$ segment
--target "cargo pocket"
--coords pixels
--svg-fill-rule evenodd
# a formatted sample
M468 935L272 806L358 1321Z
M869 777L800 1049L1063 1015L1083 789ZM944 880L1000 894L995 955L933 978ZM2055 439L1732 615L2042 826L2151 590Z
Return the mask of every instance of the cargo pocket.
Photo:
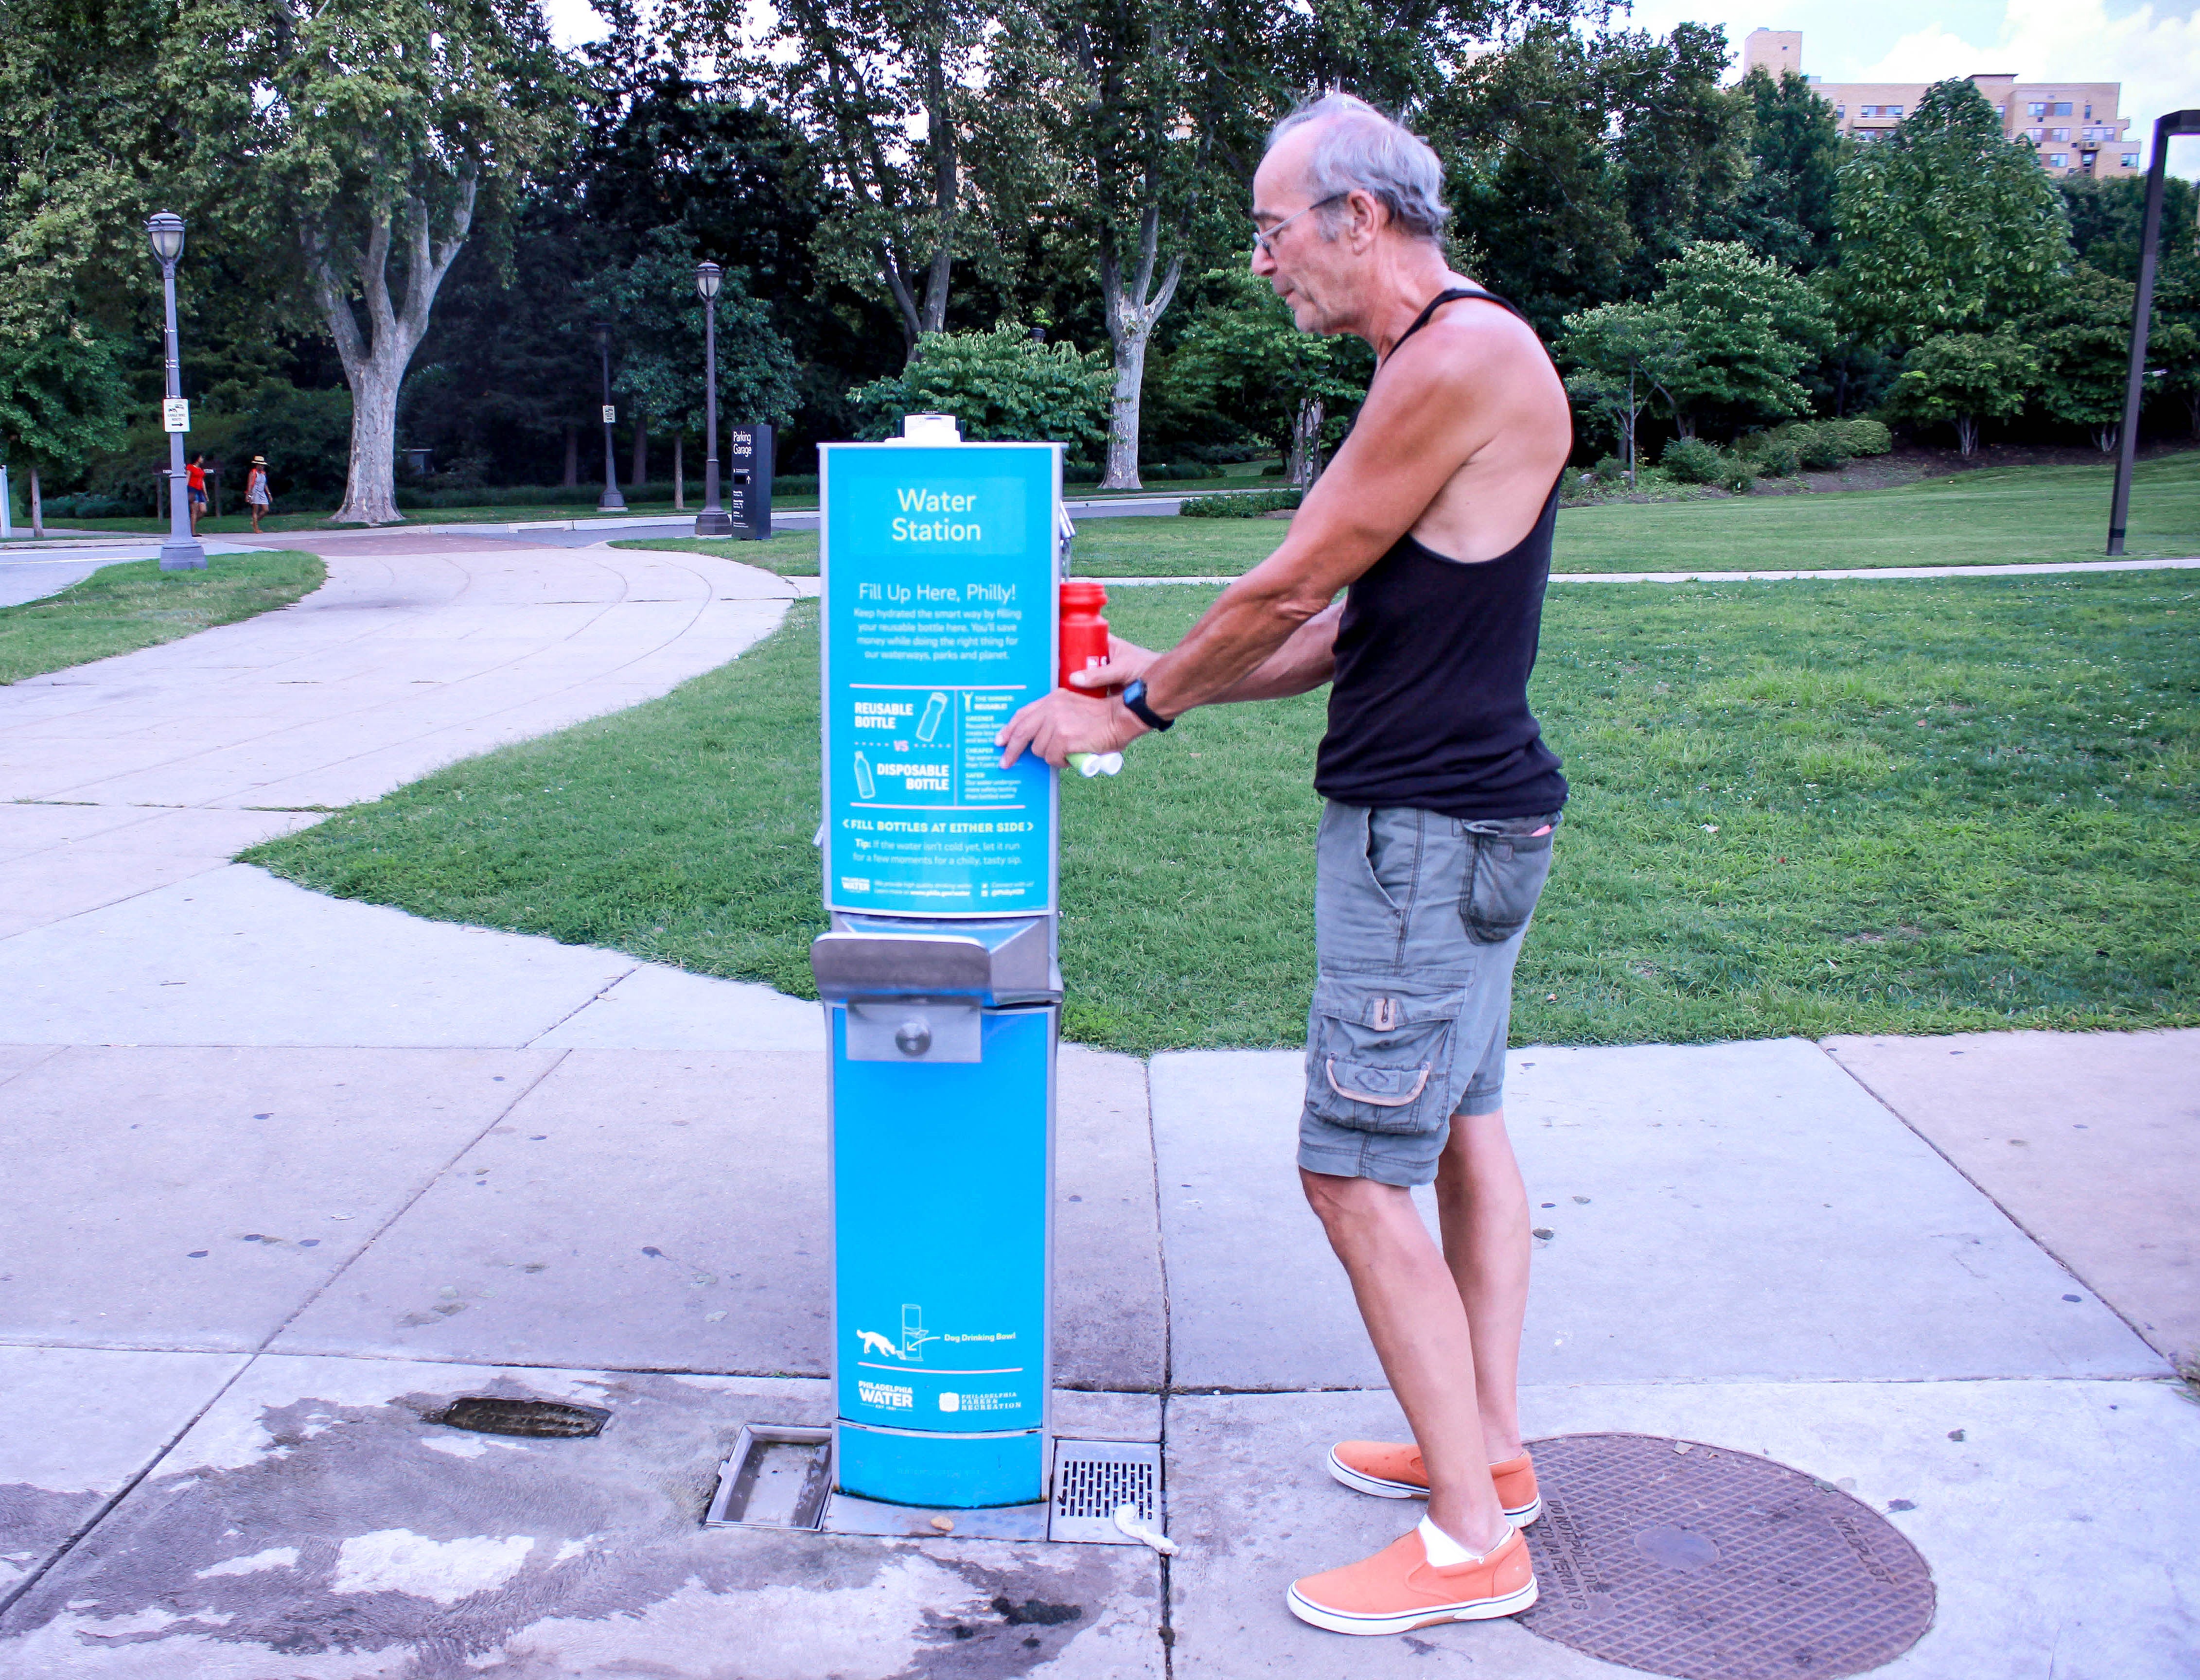
M1554 830L1539 835L1483 833L1470 828L1467 834L1474 847L1471 884L1460 904L1461 918L1471 939L1479 944L1501 944L1518 934L1532 915L1552 866Z
M1456 1021L1464 993L1457 991L1414 995L1384 989L1380 982L1324 980L1316 988L1309 1021L1307 1107L1310 1115L1360 1131L1399 1133L1431 1132L1449 1122L1454 1094L1451 1067Z

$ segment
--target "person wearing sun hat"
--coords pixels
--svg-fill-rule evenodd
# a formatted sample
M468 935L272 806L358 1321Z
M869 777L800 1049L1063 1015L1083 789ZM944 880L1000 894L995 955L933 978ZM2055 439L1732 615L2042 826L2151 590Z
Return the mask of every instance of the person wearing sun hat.
M266 458L256 455L253 460L248 477L245 499L251 516L253 532L260 533L260 520L263 512L272 512L272 498L269 491Z

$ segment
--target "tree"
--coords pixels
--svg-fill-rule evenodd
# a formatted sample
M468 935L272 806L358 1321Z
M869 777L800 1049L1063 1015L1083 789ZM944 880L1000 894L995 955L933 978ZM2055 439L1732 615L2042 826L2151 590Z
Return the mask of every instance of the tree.
M2165 391L2185 405L2189 417L2191 437L2200 441L2200 331L2183 320L2172 320L2150 333L2149 360L2160 370Z
M1677 413L1673 390L1690 365L1685 327L1669 309L1622 301L1566 316L1558 348L1560 360L1575 370L1566 381L1570 395L1608 417L1619 434L1630 490L1636 485L1639 419L1655 393Z
M636 415L637 438L645 424L683 434L705 428L705 310L694 289L695 251L680 230L659 229L646 250L603 290L606 308L623 325L628 345L619 361L614 388L629 398ZM771 325L769 308L747 293L746 273L727 271L717 303L718 397L722 418L783 424L797 400L795 361L790 348Z
M2039 400L2041 409L2054 421L2092 429L2097 447L2105 454L2117 447L2127 388L2135 287L2081 263L2057 284L2025 324L2025 337L2038 348L2039 362Z
M973 251L986 220L966 178L962 150L970 132L986 124L999 97L986 75L986 17L967 0L786 0L778 9L779 85L790 109L800 114L844 201L828 225L842 266L874 274L888 296L901 323L908 357L924 335L945 331L954 261ZM744 9L733 5L722 26L737 35Z
M1951 332L1928 339L1910 348L1891 395L1890 407L1899 417L1927 424L1951 423L1956 430L1962 455L1976 453L1981 421L2008 418L2021 412L2040 375L2039 356L2006 325L1992 335Z
M1665 283L1652 299L1658 313L1678 325L1682 352L1666 383L1680 435L1692 438L1706 411L1723 411L1735 419L1782 418L1809 412L1810 395L1794 375L1831 342L1831 325L1817 295L1806 282L1734 242L1698 242L1662 266Z
M34 536L44 537L40 470L70 463L81 467L88 455L120 446L126 427L129 392L114 342L79 325L31 337L0 336L0 437L27 458L29 504Z
M1836 184L1834 298L1844 325L1865 342L1903 345L1948 331L1988 331L2039 307L2070 259L2062 202L2029 144L2004 138L2001 117L1971 83L1953 80L1935 84L1888 138L1864 148L1840 168Z
M1742 147L1750 120L1747 97L1719 87L1727 51L1721 30L1683 24L1668 38L1622 32L1587 37L1558 22L1536 22L1509 49L1478 58L1430 102L1427 123L1444 158L1468 269L1520 306L1542 334L1555 335L1565 315L1621 297L1645 298L1656 285L1659 265L1692 242L1727 230L1728 208L1749 173Z
M268 27L249 35L230 73L251 75L265 90L255 117L260 181L272 212L295 229L308 284L332 337L354 398L350 462L340 522L377 524L397 520L394 480L395 431L401 383L428 325L436 294L484 209L502 209L505 197L548 152L569 124L568 83L533 0L275 0Z
M871 412L868 436L890 436L908 413L944 413L957 415L963 436L974 439L1044 440L1068 442L1074 450L1095 448L1106 435L1104 414L1113 379L1100 352L1080 353L1070 343L1042 344L1025 329L1005 323L990 333L929 335L919 356L896 376L877 380L848 393L851 401Z
M1808 273L1832 257L1835 181L1843 147L1833 108L1793 71L1784 71L1776 81L1760 66L1742 79L1741 89L1751 105L1748 151L1752 171L1735 200L1717 219L1729 230L1720 236L1739 239L1754 251Z
M2071 175L2056 182L2069 216L2071 241L2079 259L2101 272L2133 284L2137 281L2147 179L2143 173L2110 179ZM2194 269L2200 249L2200 186L2172 174L2166 176L2157 249L2162 279Z
M1275 445L1285 458L1286 479L1309 485L1319 471L1319 451L1326 419L1357 405L1364 394L1372 360L1362 340L1301 333L1271 286L1241 266L1208 272L1202 279L1208 297L1194 311L1167 365L1171 382L1208 412Z

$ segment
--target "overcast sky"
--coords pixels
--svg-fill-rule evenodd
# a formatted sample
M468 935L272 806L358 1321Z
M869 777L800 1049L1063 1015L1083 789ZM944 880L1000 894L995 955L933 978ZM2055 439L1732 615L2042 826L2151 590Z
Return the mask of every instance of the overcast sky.
M1631 26L1663 33L1682 20L1723 24L1738 57L1742 38L1755 26L1804 31L1803 69L1829 80L1929 80L1979 72L2010 72L2027 81L2059 79L2121 82L2121 114L2133 118L2132 135L2149 134L2154 120L2167 110L2200 106L2200 23L2193 0L1937 0L1928 6L1907 0L1635 0ZM586 0L545 0L555 31L566 44L597 38L602 24ZM2171 165L2180 175L2200 176L2200 136L2177 141Z

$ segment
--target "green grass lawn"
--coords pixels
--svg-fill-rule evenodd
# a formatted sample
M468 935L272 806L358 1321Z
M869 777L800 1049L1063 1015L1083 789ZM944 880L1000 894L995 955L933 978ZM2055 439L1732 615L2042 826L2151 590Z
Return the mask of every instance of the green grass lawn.
M2087 561L2103 559L2113 480L2113 467L2106 465L1983 470L1880 490L1744 497L1708 501L1606 505L1565 510L1559 518L1554 569L1567 571L1735 570L1776 568L1835 568ZM2131 557L2200 556L2200 450L2138 464L2126 546Z
M2128 1027L2200 1024L2200 583L2147 575L2054 579L1570 588L1552 599L1534 697L1575 787L1555 871L1520 972L1516 1042L1612 1043L2020 1027ZM309 887L436 916L588 942L806 995L817 912L816 607L800 602L781 632L741 659L647 705L470 761L246 856ZM1166 739L1138 743L1120 778L1063 784L1063 956L1072 1037L1126 1050L1295 1043L1311 978L1312 759L1322 700L1198 711ZM1210 588L1162 586L1120 596L1109 611L1127 635L1166 645L1213 599Z
M290 604L321 585L326 572L319 557L293 550L211 556L206 571L162 574L156 559L108 565L56 595L0 610L0 684L153 646Z
M2102 559L2113 471L2106 466L2013 468L1964 474L1887 489L1569 508L1559 514L1553 570L1571 573L1842 568L2085 561ZM1076 571L1088 577L1235 577L1262 560L1283 541L1288 525L1271 519L1220 520L1144 517L1082 520L1074 548ZM2131 557L2200 556L2200 451L2139 464L2136 471L2127 548ZM785 576L816 576L816 536L783 533L766 544L680 541L617 545L694 549L765 566Z

